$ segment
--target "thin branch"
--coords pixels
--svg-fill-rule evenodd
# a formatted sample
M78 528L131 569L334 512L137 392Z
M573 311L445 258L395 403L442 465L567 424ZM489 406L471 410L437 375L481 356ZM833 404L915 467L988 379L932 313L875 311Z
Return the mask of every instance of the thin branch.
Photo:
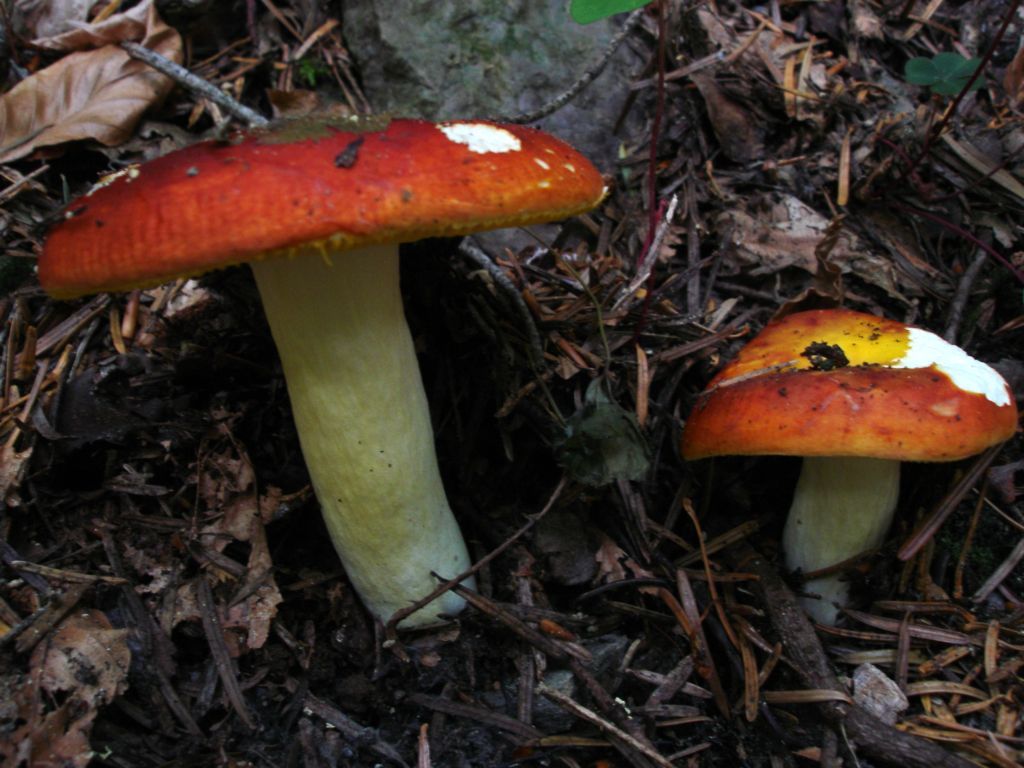
M522 325L528 337L531 365L536 368L540 365L543 359L543 344L532 315L522 295L505 273L493 260L488 253L481 248L471 239L467 238L462 241L459 246L460 253L485 270L516 308L522 319Z
M385 636L388 642L395 642L398 623L407 616L424 607L432 601L478 571L507 549L538 523L552 508L567 484L567 477L563 475L543 508L535 515L529 516L527 521L504 542L475 563L467 570L441 583L430 593L414 603L398 611L390 618L385 627Z
M976 457L969 468L928 517L923 520L897 551L897 557L904 562L916 555L935 534L965 496L983 477L990 464L994 461L1003 445L998 443Z
M774 629L782 641L786 654L804 685L810 689L823 689L846 693L833 671L831 664L809 620L792 592L772 566L748 544L740 544L734 550L737 561L742 567L758 576L757 584L764 596L764 606ZM971 763L924 738L889 726L859 706L836 701L827 701L819 703L819 711L834 727L842 729L859 752L876 761L905 768L970 768Z
M144 62L172 79L195 94L212 102L252 128L265 127L270 121L255 111L243 105L222 90L162 55L135 42L125 41L120 43L120 47L132 57Z
M964 312L975 282L988 257L987 253L981 248L972 262L964 271L959 282L950 306L949 318L943 336L946 341L955 344L957 339Z
M893 208L922 217L939 225L983 250L999 262L1014 275L1018 281L1024 284L1024 272L1016 268L1010 261L994 248L977 237L967 230L929 211L897 202L892 202Z

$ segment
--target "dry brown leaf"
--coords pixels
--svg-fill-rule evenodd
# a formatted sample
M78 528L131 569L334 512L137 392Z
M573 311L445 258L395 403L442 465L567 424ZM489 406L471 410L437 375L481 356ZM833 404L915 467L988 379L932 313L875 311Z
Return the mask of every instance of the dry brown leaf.
M122 554L126 563L132 566L135 572L144 578L134 586L135 592L141 595L151 594L159 596L167 589L171 588L182 580L181 575L184 565L180 559L165 558L165 562L157 558L157 550L145 547L134 547L131 543L125 542L122 547ZM159 553L165 556L166 552Z
M1020 104L1024 99L1024 42L1023 42L1005 72L1003 80L1003 85L1010 100L1015 104Z
M723 234L724 248L729 254L734 266L751 275L772 274L789 267L796 267L812 274L818 273L819 262L815 252L828 230L829 221L797 198L788 194L771 201L767 211L750 213L736 209L725 211L716 220L717 230ZM844 230L838 236L827 260L844 274L855 274L866 282L881 288L894 298L906 301L898 287L894 268L886 257L874 254L868 246L851 232Z
M594 556L599 568L598 578L601 583L611 583L625 580L627 575L622 561L628 557L618 544L608 536L603 536L601 544Z
M601 543L594 557L598 564L599 572L596 580L600 583L611 583L625 580L631 578L656 578L653 573L636 563L613 539L603 534Z
M30 768L85 768L94 757L88 738L99 706L107 703L124 690L131 657L127 645L126 630L114 630L102 612L88 609L75 613L64 620L47 640L38 644L31 657L29 674L17 680L0 680L0 688L6 691L6 705L0 712L0 723L5 735L0 741L0 764ZM57 699L64 699L59 707L51 708Z
M21 502L18 491L28 463L33 451L32 446L23 451L16 450L13 443L7 441L0 449L0 503L10 507L19 506Z
M267 89L266 94L273 110L274 118L297 118L302 117L322 108L322 100L319 93L305 89L297 89L290 91L286 91L275 89Z
M94 0L16 0L13 7L13 24L19 35L29 38L43 38L57 35L70 30L75 22L86 22L90 8L94 5Z
M133 58L111 42L141 39L141 44L176 62L182 60L182 45L180 35L161 21L152 5L146 3L144 24L122 13L95 27L74 31L48 41L63 40L59 47L87 42L101 43L103 47L72 53L22 81L0 98L0 162L8 162L28 155L38 149L77 140L92 139L108 146L116 145L128 138L142 114L171 91L173 81Z
M153 0L144 0L125 12L113 14L100 22L92 24L84 23L80 20L71 20L66 29L57 34L37 37L32 43L34 47L55 51L67 52L100 48L107 45L115 45L126 40L140 41L155 31L154 27L165 27L156 12Z
M763 159L764 153L764 126L742 105L728 96L718 85L713 76L702 73L694 73L691 78L703 98L712 127L724 153L732 160L739 163L746 163Z
M884 38L884 26L882 21L866 0L851 0L847 9L851 22L851 28L856 37L880 40Z
M246 647L253 649L261 648L266 641L277 607L283 600L272 573L272 562L264 526L276 508L276 504L262 504L256 490L256 475L247 453L233 439L229 439L226 448L221 452L208 455L201 468L197 481L200 497L208 509L220 513L214 522L203 529L201 538L213 549L221 551L233 540L248 542L250 547L246 573L246 583L238 589L248 597L229 606L222 621L223 627L241 629L246 632ZM176 616L177 620L196 618L188 612L194 606L189 606ZM280 491L272 488L267 490L273 499L281 499ZM222 431L230 438L227 426L221 425Z
M113 628L104 613L96 610L87 609L74 612L60 624L48 642L38 644L32 656L31 667L39 672L38 682L48 693L69 692L76 698L92 707L108 703L124 688L131 657L127 644L127 630Z
M11 721L18 724L0 740L0 764L28 768L86 768L94 756L87 737L98 710L88 708L82 713L80 705L73 699L66 700L58 709L44 713L44 696L30 677L20 688L16 688L10 696L9 708Z

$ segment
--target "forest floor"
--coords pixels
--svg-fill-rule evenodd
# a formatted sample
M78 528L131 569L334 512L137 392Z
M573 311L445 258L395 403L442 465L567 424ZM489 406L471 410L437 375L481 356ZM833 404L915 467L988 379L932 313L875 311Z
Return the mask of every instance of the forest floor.
M801 581L783 567L779 539L800 466L797 457L728 457L685 463L678 448L687 417L714 373L776 316L838 305L930 329L998 369L1019 399L1024 392L1024 54L1020 2L1003 0L730 4L650 6L625 40L647 62L624 109L643 112L646 135L624 138L606 201L538 245L469 259L453 240L419 243L403 255L403 283L450 501L479 567L474 604L447 627L406 633L376 624L359 603L330 544L303 464L280 367L249 270L239 267L146 290L57 302L43 294L32 268L50 223L104 172L166 153L205 131L225 130L229 112L104 42L141 41L259 113L295 114L318 102L313 80L353 111L363 103L338 23L303 24L300 1L274 0L231 16L220 9L164 22L146 8L114 12L101 31L49 34L42 27L76 4L49 2L19 35L7 22L0 148L0 236L4 237L0 461L0 764L13 767L74 766L567 766L1015 766L1024 761L1024 438L960 462L905 465L896 520L883 546L848 567L853 600L836 626L811 626L793 603Z

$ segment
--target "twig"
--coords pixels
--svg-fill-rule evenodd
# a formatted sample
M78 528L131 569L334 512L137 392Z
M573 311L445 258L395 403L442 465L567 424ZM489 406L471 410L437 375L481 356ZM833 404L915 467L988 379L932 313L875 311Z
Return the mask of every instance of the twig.
M45 606L32 613L0 637L0 649L14 641L16 652L25 653L32 650L38 642L57 626L74 607L89 588L89 585L73 584L64 592L53 596Z
M364 745L377 756L388 760L404 768L408 768L407 764L393 746L381 740L377 733L371 728L361 725L327 702L307 692L302 699L303 707L335 728L348 740L358 745ZM298 690L298 683L290 678L286 683L286 687L293 691Z
M456 701L440 696L433 696L421 693L411 693L407 700L411 703L437 711L478 722L499 729L523 739L540 739L543 735L542 731L533 726L506 715L476 706Z
M970 468L931 514L914 531L897 552L897 557L902 561L907 561L917 553L931 538L955 509L966 494L983 476L988 467L996 457L1002 447L1002 443L989 448L975 459Z
M649 245L638 260L638 267L637 272L619 298L611 307L613 312L618 309L642 287L648 283L653 267L657 260L656 255L662 243L675 216L678 204L678 195L673 195L659 220L654 236Z
M564 474L542 510L529 518L525 524L505 541L462 573L440 584L429 594L407 607L396 612L390 619L385 627L385 641L394 644L398 623L407 616L425 606L479 570L507 549L534 526L548 513L563 490L567 482L567 478Z
M1004 267L1010 271L1019 282L1024 283L1024 273L1016 267L1004 256L1000 252L965 229L929 211L912 206L896 202L891 203L894 209L920 216L939 225L983 250L1001 263Z
M571 657L588 663L592 661L592 656L588 651L578 644L550 638L482 595L457 584L452 589L480 612L504 625L507 629L538 650L552 658L563 660Z
M7 541L0 539L0 562L18 571L19 577L23 579L28 586L44 597L49 597L52 593L48 582L32 569L20 569L16 563L26 563L22 557Z
M243 105L222 90L160 54L135 42L124 41L119 44L130 56L144 62L194 93L213 102L226 111L253 128L269 126L269 120L253 110Z
M63 582L88 584L101 583L109 585L122 585L128 583L127 579L115 576L100 575L85 573L77 571L65 570L21 560L15 560L8 563L11 567L22 572L34 573L45 578Z
M42 165L29 173L24 175L18 174L19 178L12 183L0 192L0 204L4 203L15 196L31 181L37 177L50 170L50 166L44 162Z
M224 639L222 627L210 585L205 576L199 576L195 581L195 592L205 634L215 666L228 699L236 713L249 729L255 730L256 726L246 704L235 672L234 665Z
M632 12L624 23L621 29L610 41L598 59L566 90L536 110L511 116L503 116L497 119L501 121L513 123L530 123L541 119L553 113L566 105L599 76L620 45L636 26L644 12L643 7Z
M673 763L649 746L639 741L629 734L596 713L576 702L571 698L559 691L540 682L537 687L538 692L553 701L561 707L575 716L597 727L608 735L627 759L632 757L624 747L628 747L632 750L640 753L662 768L673 768Z
M503 291L518 311L521 317L523 327L528 337L531 360L531 366L538 367L543 359L543 345L531 313L522 295L505 273L493 260L490 255L470 239L466 238L460 243L459 248L460 253L485 270L488 274Z
M971 599L976 603L983 602L988 596L995 589L1013 572L1024 557L1024 538L1021 538L1008 557L992 574L974 594Z
M975 282L989 255L981 248L974 260L964 271L958 284L950 306L949 318L943 336L946 341L955 344L966 305Z
M783 645L796 673L807 688L831 690L846 694L834 673L812 625L792 592L769 562L747 544L739 544L734 551L738 556L736 564L757 574L768 616ZM857 748L872 759L904 768L971 768L971 763L923 738L893 728L858 706L838 701L820 702L820 712L833 725L844 729Z

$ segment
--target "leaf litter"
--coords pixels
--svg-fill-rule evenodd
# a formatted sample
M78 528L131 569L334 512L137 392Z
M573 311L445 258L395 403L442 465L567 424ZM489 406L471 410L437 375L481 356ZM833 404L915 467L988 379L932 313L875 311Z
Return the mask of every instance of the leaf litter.
M785 611L794 598L772 562L794 472L791 463L771 458L722 460L711 470L678 459L678 434L695 397L720 364L776 312L837 302L929 326L998 364L1018 394L1024 387L1021 302L1019 52L1007 36L990 59L984 83L956 108L901 79L904 61L951 48L982 57L1003 6L976 0L953 9L936 2L904 11L864 3L687 8L671 2L665 100L653 170L648 150L657 82L650 67L635 82L631 104L648 118L647 132L623 137L611 196L602 209L563 226L553 241L508 247L493 254L503 281L482 279L477 266L430 254L409 263L406 289L453 499L483 567L475 607L444 632L392 637L372 625L353 596L319 523L273 352L250 279L240 269L122 297L56 305L29 280L1 299L3 354L0 672L9 695L0 705L0 754L15 765L450 765L548 761L589 766L784 764L796 757L825 764L1014 765L1021 761L1022 533L1019 436L959 490L951 467L910 467L904 510L884 549L850 571L858 601L837 627L811 627ZM216 103L192 97L115 47L133 39L175 61L184 59L179 30L201 50L189 69L253 105L315 105L323 94L304 90L313 71L355 111L364 104L338 22L308 2L249 5L259 24L206 7L167 26L147 1L86 27L76 3L19 3L38 40L19 57L24 75L4 91L0 232L9 253L30 252L65 194L86 191L101 168L134 160L179 131L222 130L225 118ZM657 258L637 266L652 221L643 185L651 173L662 202ZM922 520L951 505L955 510L905 563L893 556ZM653 66L658 27L647 11L629 41ZM887 730L850 703L859 699L897 727ZM297 47L313 58L301 73L290 53ZM952 130L928 139L946 113ZM143 111L160 122L135 131Z
M182 60L182 42L179 33L161 21L152 0L148 0L128 11L115 15L97 25L87 25L50 37L37 39L32 43L41 49L69 53L54 63L30 75L0 97L0 162L8 162L25 157L41 149L89 139L112 147L127 140L144 112L162 101L174 86L173 81L131 57L116 45L123 40L137 41L179 64Z

